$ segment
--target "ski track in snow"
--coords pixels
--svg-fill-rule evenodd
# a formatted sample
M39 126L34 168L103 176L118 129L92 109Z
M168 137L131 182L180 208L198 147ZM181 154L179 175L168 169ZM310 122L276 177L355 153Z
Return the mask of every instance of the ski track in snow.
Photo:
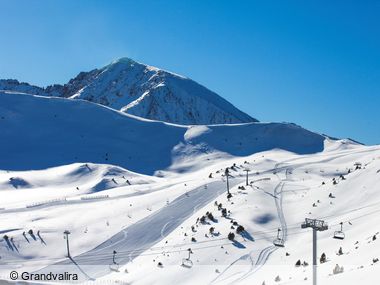
M287 180L289 179L289 175L293 170L293 168L283 167L279 168L281 163L277 163L274 169L272 169L280 181L273 190L273 194L280 224L281 230L281 237L285 243L287 236L287 226L282 206L283 198L283 189ZM249 257L251 264L250 269L244 274L237 279L234 280L227 284L235 284L236 282L240 282L244 280L256 272L265 265L271 254L278 249L276 246L272 245L263 249L260 253L255 263L253 262L252 253L254 252L251 252L242 256L233 262L211 282L211 284L220 281L222 282L224 280L219 280L222 276L228 272L237 262L241 260L245 260ZM281 179L277 172L285 169L285 179ZM228 276L224 279L230 278L232 277ZM232 276L236 275L238 273L232 274Z
M130 253L121 258L116 258L119 264L124 265L132 261L138 256L163 239L173 231L183 222L213 199L225 192L225 185L224 181L217 181L203 185L178 197L166 206L156 212L121 231L95 248L89 251L74 257L75 265L68 259L62 261L48 266L37 272L59 272L68 271L77 273L83 278L87 279L98 278L110 273L109 265L112 260L112 254L113 250L120 252L127 251ZM229 283L230 284L245 280L264 266L270 257L278 248L274 244L261 250L256 260L253 257L253 251L242 256L233 262L210 283L225 282L232 277L237 278ZM287 226L282 207L284 193L292 190L283 191L287 181L291 181L290 177L294 168L303 167L303 163L296 163L291 166L287 165L290 162L296 161L298 159L290 159L276 164L274 168L263 171L260 174L266 174L273 173L278 177L279 181L273 191L273 195L281 229L281 237L285 242L287 238ZM250 268L245 272L236 272L221 280L236 263L242 260L248 260L250 263ZM231 180L231 188L246 179L237 177ZM347 155L343 154L328 158L329 161ZM285 171L285 178L279 175ZM179 216L173 216L173 213L179 213ZM145 234L147 229L150 229L149 234ZM188 203L190 197L192 202Z
M95 279L111 273L112 254L113 250L122 253L122 257L116 255L116 260L121 266L133 261L137 257L145 252L157 256L161 254L151 250L152 246L163 240L192 215L204 207L219 195L225 192L225 183L222 179L198 187L179 196L170 203L145 218L126 228L91 250L77 256L45 267L37 272L53 272L57 273L66 271L76 273L80 276L81 280ZM284 160L265 171L260 171L260 175L267 174L274 174L277 178L268 190L259 189L273 197L281 230L281 237L286 243L288 235L288 227L283 210L283 204L284 194L296 191L303 191L312 189L304 185L296 184L301 181L292 177L293 171L305 168L310 162L296 161L300 158ZM253 250L241 256L225 268L211 283L235 284L248 282L257 276L256 274L268 261L270 257L276 259L277 255L271 257L278 247L271 245L265 247L255 248L259 251ZM240 174L230 180L232 188L245 180L245 176ZM323 158L322 162L328 162L345 156L348 154L339 154L327 159ZM339 175L342 170L335 169L335 175ZM245 263L243 267L238 266L240 261ZM366 153L369 151L358 151L354 153ZM265 180L266 178L254 180L256 182ZM372 162L368 162L363 164L366 166ZM290 232L293 225L289 225ZM272 200L269 198L269 207ZM318 167L314 171L319 172ZM129 194L122 197L129 197ZM292 238L289 244L294 241ZM16 213L18 209L13 209Z
M107 240L95 248L89 251L74 257L48 266L38 271L38 273L51 272L59 273L67 271L73 273L77 273L82 280L99 278L110 273L109 265L112 263L112 254L113 250L120 252L132 252L126 256L116 257L117 261L120 265L124 265L131 261L139 255L157 243L174 230L194 213L195 208L202 208L214 199L225 192L225 184L221 181L216 181L208 184L207 188L201 186L180 196L164 207L156 212L123 230ZM230 180L232 187L243 181L243 179L236 178ZM174 219L174 212L177 216Z

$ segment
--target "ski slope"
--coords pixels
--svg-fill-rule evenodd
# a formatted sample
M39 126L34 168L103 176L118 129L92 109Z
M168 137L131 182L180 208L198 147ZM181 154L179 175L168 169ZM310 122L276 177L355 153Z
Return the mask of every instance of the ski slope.
M231 125L183 126L139 118L85 101L1 92L0 97L0 215L0 279L9 280L10 270L34 272L78 272L81 282L115 284L238 284L309 284L311 280L311 231L300 228L305 218L323 219L329 223L329 230L318 233L318 258L324 251L328 262L318 265L318 276L320 284L376 284L379 263L373 261L380 256L378 216L380 212L380 146L362 146L349 140L334 140L291 124L269 123L254 123ZM343 241L331 238L341 222L346 236ZM66 244L62 234L69 229L71 259L67 259ZM285 248L274 247L273 243L279 227ZM227 199L225 170L228 166L231 198ZM191 248L192 268L181 266ZM336 264L344 267L344 273L332 274ZM295 267L297 260L308 262L308 266ZM245 184L245 170L249 170L249 186ZM238 225L244 226L244 231L237 233ZM233 240L228 239L229 232L236 234ZM336 255L341 246L344 254ZM226 215L222 214L221 208L226 208ZM116 264L112 261L114 249Z

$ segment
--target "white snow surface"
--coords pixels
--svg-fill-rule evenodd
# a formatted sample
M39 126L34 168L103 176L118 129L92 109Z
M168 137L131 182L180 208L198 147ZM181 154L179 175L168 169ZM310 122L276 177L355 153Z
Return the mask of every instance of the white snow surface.
M312 234L310 229L300 229L305 218L325 219L329 226L328 230L318 233L318 284L378 284L380 249L379 221L380 205L380 146L364 146L348 140L334 140L306 130L294 124L268 123L253 123L228 125L184 126L138 118L88 101L0 92L0 282L6 283L12 270L40 273L61 273L65 271L78 274L81 283L100 284L264 284L310 284L312 277ZM66 242L63 238L63 230L70 230L70 248L72 259L66 258ZM346 236L344 240L333 239L334 231L339 230L341 221ZM276 238L278 227L286 247L275 247L272 242ZM229 179L232 197L227 200L225 167L229 167ZM188 256L189 247L193 253L189 256L193 265L190 269L180 265ZM336 264L345 268L342 274L332 274ZM217 207L219 203L228 211L225 218ZM196 221L210 212L215 219L206 218L203 222ZM327 262L319 264L321 253L326 253ZM310 265L295 267L297 260L305 261ZM249 186L245 184L245 170L249 170ZM226 238L231 231L235 234L234 242ZM112 254L115 249L117 265L113 265ZM243 233L237 233L237 224L244 227ZM62 283L48 281L41 284ZM337 254L341 246L343 255Z

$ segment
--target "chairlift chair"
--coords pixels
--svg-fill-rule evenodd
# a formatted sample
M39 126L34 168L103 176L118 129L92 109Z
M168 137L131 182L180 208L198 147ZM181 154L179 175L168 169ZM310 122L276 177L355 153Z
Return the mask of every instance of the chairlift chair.
M343 240L345 237L345 235L343 231L343 222L340 223L341 229L339 231L335 231L334 234L333 238Z
M284 241L280 238L276 238L273 242L274 245L278 247L284 247Z
M281 229L278 229L277 233L277 237L273 242L274 245L278 247L284 247L284 242L282 238L280 237L280 233Z
M186 268L191 268L193 266L193 262L189 259L187 258L183 258L182 261L181 267L182 266Z
M182 261L181 267L182 266L186 268L191 268L193 266L193 262L191 261L190 256L192 253L191 249L189 247L188 252L189 254L187 258L183 258Z
M113 253L112 264L109 265L110 270L112 271L119 272L119 269L120 265L116 262L115 258L117 253L114 249Z
M110 270L115 272L119 272L119 269L120 265L116 263L111 264L109 266Z

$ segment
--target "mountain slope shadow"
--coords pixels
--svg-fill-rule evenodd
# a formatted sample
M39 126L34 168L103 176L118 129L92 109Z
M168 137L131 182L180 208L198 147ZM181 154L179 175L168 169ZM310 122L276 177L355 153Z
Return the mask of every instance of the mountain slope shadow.
M323 142L325 137L311 132L293 124L269 123L252 123L232 125L192 126L183 126L148 120L124 114L106 107L85 101L59 98L52 98L20 94L11 94L0 92L0 168L10 170L35 170L81 162L117 165L136 172L151 175L158 170L168 168L176 158L191 155L197 155L217 151L236 156L245 156L261 151L277 148L301 154L315 153L323 150Z

